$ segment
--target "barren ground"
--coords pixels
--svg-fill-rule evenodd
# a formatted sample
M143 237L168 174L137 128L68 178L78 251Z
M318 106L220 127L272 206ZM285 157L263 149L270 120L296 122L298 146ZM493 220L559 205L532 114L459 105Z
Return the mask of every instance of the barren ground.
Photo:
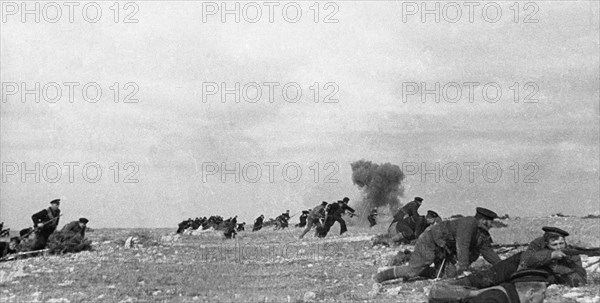
M274 231L270 227L257 232L242 231L235 240L224 240L221 233L213 232L178 237L166 236L173 233L175 229L97 229L87 235L94 243L94 251L60 256L45 256L0 263L0 302L247 302L304 302L305 296L319 302L424 302L432 281L417 281L409 283L392 282L387 284L375 297L368 295L374 285L370 278L397 250L411 247L389 248L371 247L369 239L375 234L383 232L387 225L383 222L372 229L355 226L350 222L350 232L340 237L337 224L326 239L312 238L310 233L302 241L297 239L300 229L293 228L283 231ZM560 218L525 218L516 220L504 220L510 227L491 230L495 243L525 243L542 234L540 226L554 225L571 232L570 242L588 246L600 246L600 219ZM556 286L550 288L546 302L600 302L600 273L589 273L588 286L576 289ZM129 236L137 236L141 244L129 249L122 246ZM480 259L474 266L486 266Z

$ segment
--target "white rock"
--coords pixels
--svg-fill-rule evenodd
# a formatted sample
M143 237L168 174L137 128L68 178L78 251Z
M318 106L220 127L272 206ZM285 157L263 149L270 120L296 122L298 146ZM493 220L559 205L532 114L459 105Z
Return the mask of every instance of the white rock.
M303 295L303 301L306 302L313 302L315 299L316 298L316 294L310 290Z
M583 293L577 292L571 292L564 294L563 297L568 298L573 298L583 296Z

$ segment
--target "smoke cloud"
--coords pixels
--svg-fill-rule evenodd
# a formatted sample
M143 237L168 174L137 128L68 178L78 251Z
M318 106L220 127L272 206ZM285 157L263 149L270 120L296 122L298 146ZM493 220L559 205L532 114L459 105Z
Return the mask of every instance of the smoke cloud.
M370 210L374 207L388 206L391 210L399 207L399 197L402 197L404 189L401 184L405 177L399 166L388 163L379 165L365 160L359 160L351 164L353 173L352 176L353 183L357 185L363 192L363 199L357 207L361 220L365 220Z

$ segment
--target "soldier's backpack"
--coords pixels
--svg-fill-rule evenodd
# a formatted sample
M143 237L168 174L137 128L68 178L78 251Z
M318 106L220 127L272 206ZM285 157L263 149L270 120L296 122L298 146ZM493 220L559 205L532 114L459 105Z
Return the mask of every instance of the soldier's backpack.
M472 298L485 291L494 289L503 291L509 300L511 300L507 293L505 289L501 286L495 286L487 288L481 289L481 290L473 288L463 286L443 284L444 283L435 283L432 287L429 293L428 299L428 303L464 303L468 302L469 298Z

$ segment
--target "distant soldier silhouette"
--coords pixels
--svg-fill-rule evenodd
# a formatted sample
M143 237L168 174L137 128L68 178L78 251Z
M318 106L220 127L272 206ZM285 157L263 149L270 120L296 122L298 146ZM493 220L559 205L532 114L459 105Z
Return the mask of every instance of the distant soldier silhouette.
M256 231L260 230L262 228L264 219L264 215L261 214L255 221L254 224L252 232Z
M295 227L305 227L307 223L307 219L309 214L311 210L312 209L307 209L309 210L303 210L302 213L299 218L300 222L301 223L296 224Z
M376 218L378 214L376 206L375 208L373 208L371 212L368 216L367 218L370 224L370 227L372 227L376 225L377 224L376 219Z

